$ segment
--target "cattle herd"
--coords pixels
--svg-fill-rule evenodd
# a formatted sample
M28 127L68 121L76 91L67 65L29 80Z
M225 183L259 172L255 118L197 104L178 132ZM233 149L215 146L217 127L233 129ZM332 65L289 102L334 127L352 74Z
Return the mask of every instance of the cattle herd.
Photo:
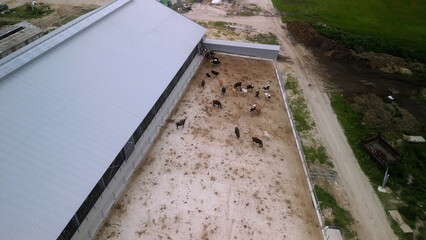
M254 90L253 98L259 98L260 89L255 89L255 84L248 84L243 87L243 83L240 81L233 83L232 93L235 95L240 91L242 96L251 95ZM218 79L220 72L215 70L210 70L210 72L206 72L205 75L208 79L217 79L219 84L222 95L225 95L227 89L226 88L223 83L223 79ZM208 58L213 67L217 67L221 64L220 60L216 55L214 51L207 51L207 49L204 53L204 57ZM257 104L252 104L249 109L249 114L253 114L260 115L261 111L261 107L256 105ZM269 91L270 89L270 85L263 85L262 89L267 100L271 100L272 96ZM263 146L263 141L259 138L253 135L251 139L254 145L255 144L262 148ZM219 99L214 99L212 102L213 107L217 107L218 109L222 109L223 105ZM186 119L183 119L175 123L178 130L179 126L185 127L184 126ZM240 130L237 126L234 131L237 139L240 139ZM214 80L206 81L204 78L201 82L201 88L204 89L205 85Z

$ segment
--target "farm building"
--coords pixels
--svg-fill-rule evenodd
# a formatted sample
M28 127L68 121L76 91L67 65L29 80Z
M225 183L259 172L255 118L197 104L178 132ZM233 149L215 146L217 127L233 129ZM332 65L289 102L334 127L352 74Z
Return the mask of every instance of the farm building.
M0 148L1 156L0 181L0 239L90 239L94 234L168 115L203 57L199 53L205 29L165 7L156 1L134 0L118 0L77 19L0 60Z

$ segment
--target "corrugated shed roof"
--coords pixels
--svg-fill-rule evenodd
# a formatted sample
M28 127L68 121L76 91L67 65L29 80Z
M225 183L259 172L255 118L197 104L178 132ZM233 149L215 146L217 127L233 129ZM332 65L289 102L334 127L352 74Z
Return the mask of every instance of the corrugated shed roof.
M148 112L204 34L206 30L155 1L135 0L129 2L113 12L107 7L94 14L109 14L101 20L88 27L13 73L0 80L0 239L54 239L58 236L136 128ZM11 67L3 65L0 69ZM23 54L32 55L31 51Z

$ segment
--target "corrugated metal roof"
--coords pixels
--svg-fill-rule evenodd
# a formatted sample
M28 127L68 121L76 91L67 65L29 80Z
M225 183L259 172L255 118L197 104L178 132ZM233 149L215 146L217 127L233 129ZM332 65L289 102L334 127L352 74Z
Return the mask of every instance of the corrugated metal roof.
M155 1L133 0L113 12L107 7L94 14L109 14L100 20L14 72L0 80L0 227L0 239L56 239L71 218L136 128L148 112L204 34L206 30ZM35 54L30 52L19 54L27 58ZM10 65L4 64L0 68L10 69Z

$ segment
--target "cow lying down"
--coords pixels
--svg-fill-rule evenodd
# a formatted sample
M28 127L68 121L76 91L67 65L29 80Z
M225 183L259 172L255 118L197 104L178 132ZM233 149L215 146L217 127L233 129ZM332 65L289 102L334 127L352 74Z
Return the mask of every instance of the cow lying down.
M262 148L263 147L263 143L261 139L260 141L260 139L256 137L252 137L252 140L254 144L258 144L260 148L261 147Z

